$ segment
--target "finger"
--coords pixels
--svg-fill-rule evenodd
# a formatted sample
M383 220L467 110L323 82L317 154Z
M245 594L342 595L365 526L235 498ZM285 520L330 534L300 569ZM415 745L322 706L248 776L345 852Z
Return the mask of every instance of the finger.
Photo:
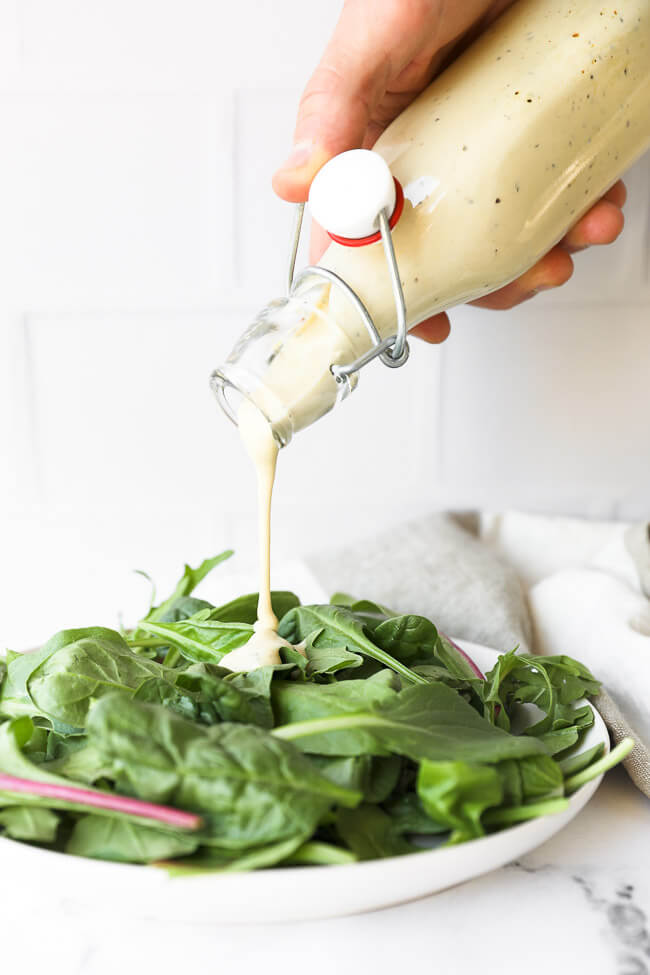
M619 205L607 199L602 199L590 209L567 234L561 243L570 253L581 250L589 246L610 244L617 239L623 229L624 223L624 216Z
M450 333L451 328L449 318L447 314L443 312L428 319L420 323L410 330L410 334L430 344L439 344L446 340Z
M301 99L294 138L294 147L289 157L273 176L273 187L280 197L293 202L305 200L314 175L330 157L349 149L361 147L374 109L382 98L391 77L398 76L417 52L425 37L427 28L417 4L404 4L402 0L386 0L373 4L350 1L344 7L333 36ZM440 17L433 9L429 17L433 21Z
M627 200L627 188L625 184L622 180L618 180L603 197L603 199L613 203L620 208L623 208Z
M573 274L573 261L568 252L558 245L522 276L504 287L470 303L475 306L495 310L507 310L531 298L540 291L556 288L567 282Z
M316 264L331 242L331 239L322 226L312 219L311 225L310 236L309 259L311 264Z

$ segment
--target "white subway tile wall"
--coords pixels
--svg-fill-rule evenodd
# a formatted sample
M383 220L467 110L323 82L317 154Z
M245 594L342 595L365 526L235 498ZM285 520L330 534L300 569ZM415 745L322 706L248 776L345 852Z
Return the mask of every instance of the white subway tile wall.
M163 587L171 583L182 563L233 545L239 569L254 562L253 483L233 428L220 415L206 384L209 374L262 303L282 292L292 209L271 194L270 174L289 148L299 94L339 13L340 2L155 0L8 0L0 5L0 358L0 641L17 647L39 641L59 626L116 621L116 609L132 616L147 603L147 588L131 569L149 569ZM505 315L463 309L453 313L453 336L441 349L414 344L411 362L401 371L369 367L350 401L300 438L281 458L274 526L276 563L442 505L514 505L611 517L650 517L650 163L647 157L631 171L626 233L614 247L578 256L576 277L566 288Z

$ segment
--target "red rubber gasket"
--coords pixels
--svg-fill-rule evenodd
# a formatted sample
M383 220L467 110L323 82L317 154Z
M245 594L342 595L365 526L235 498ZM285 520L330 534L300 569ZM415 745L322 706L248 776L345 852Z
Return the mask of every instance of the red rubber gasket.
M342 245L350 247L359 247L374 243L381 240L381 233L378 231L373 234L362 238L349 238L333 234L328 232L328 236L335 242ZM402 187L399 181L394 177L394 182L396 190L396 200L394 209L389 222L389 226L391 231L397 223L403 211L404 205L404 196Z

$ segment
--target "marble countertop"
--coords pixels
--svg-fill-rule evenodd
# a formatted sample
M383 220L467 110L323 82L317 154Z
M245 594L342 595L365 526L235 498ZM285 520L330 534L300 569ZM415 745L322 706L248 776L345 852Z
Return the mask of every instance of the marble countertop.
M588 806L560 834L522 859L476 880L419 901L373 913L323 921L272 925L214 925L170 924L96 913L91 909L65 903L53 890L48 909L35 919L29 903L11 901L11 878L3 872L0 899L3 967L29 975L47 971L48 975L101 975L142 972L165 973L227 971L242 975L263 972L267 975L329 975L352 972L401 973L410 963L420 971L454 975L497 972L502 975L547 975L575 968L593 975L646 975L650 970L650 801L637 792L620 769L610 773Z

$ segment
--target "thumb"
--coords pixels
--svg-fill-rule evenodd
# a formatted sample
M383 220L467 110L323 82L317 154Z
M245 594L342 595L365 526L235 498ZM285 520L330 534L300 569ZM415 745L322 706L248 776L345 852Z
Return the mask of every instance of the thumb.
M345 5L334 33L319 64L307 85L300 102L292 152L273 177L273 186L276 193L285 200L299 202L306 200L311 182L317 171L333 156L341 152L362 146L373 110L383 96L400 54L400 38L396 35L394 17L377 8L401 6L389 0L374 5L352 0Z

